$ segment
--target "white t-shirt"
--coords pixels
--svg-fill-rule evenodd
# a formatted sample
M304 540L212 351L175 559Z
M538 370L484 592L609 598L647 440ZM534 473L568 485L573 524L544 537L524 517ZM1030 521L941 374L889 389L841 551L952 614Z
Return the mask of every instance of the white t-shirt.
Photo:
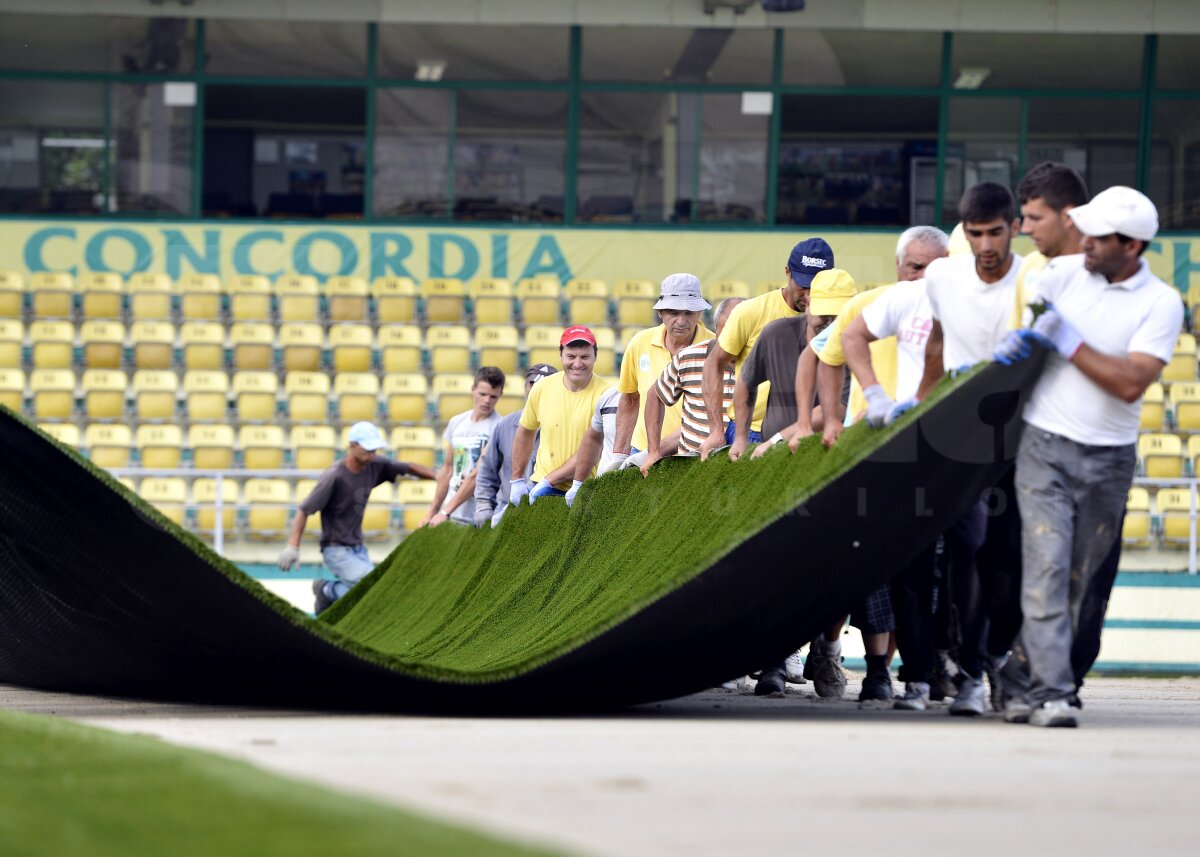
M472 412L468 411L451 417L442 437L452 451L452 469L447 496L447 501L454 495L466 477L473 471L502 416L495 412L482 421L472 421ZM473 497L456 508L450 516L451 520L472 526L474 522L474 501Z
M1082 254L1053 259L1038 278L1029 301L1048 300L1080 334L1087 345L1103 354L1124 357L1136 351L1169 363L1185 316L1180 292L1152 275L1144 258L1137 273L1126 281L1111 284L1101 275L1087 272ZM1086 445L1119 446L1137 442L1142 401L1128 403L1105 391L1062 355L1051 353L1023 414L1028 424Z
M1022 258L1014 252L1007 275L995 283L985 283L978 276L973 255L963 255L936 259L925 270L925 281L933 319L941 323L943 334L943 366L946 371L992 359L995 350L1008 333L1013 312L1016 281Z
M590 425L592 429L602 433L604 438L601 459L596 472L604 470L611 460L613 447L615 439L617 407L620 395L618 387L614 386L604 390L597 402Z
M895 335L897 341L897 368L896 401L903 401L914 397L923 378L926 345L932 328L932 315L925 279L898 283L890 288L879 298L863 309L862 317L869 332L879 340Z

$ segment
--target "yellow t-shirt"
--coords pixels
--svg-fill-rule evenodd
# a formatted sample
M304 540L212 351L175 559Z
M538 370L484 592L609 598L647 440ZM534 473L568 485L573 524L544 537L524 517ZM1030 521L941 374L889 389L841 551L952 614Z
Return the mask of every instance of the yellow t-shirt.
M1018 329L1024 326L1025 316L1028 301L1032 296L1032 289L1027 289L1026 283L1036 279L1036 274L1041 272L1047 266L1049 259L1039 252L1035 251L1023 257L1021 265L1018 271L1016 285L1014 293L1014 308L1010 323L1010 329Z
M541 429L540 444L533 472L533 480L538 483L549 473L559 467L577 452L585 432L590 425L597 402L604 390L611 386L611 381L596 375L582 391L572 392L565 387L564 373L560 371L535 384L528 396L519 423L523 427L532 431ZM563 490L571 484L570 478L555 486Z
M661 324L656 327L646 329L635 334L628 344L622 360L618 391L622 393L638 393L641 398L636 425L632 437L631 446L639 450L646 450L648 443L644 418L644 409L646 397L663 371L670 362L672 356L665 344L665 325ZM681 424L681 402L664 410L661 436L666 437L679 429ZM699 322L691 344L695 344L712 338L714 334Z
M790 307L784 299L782 290L776 290L738 304L730 312L718 341L721 348L735 357L735 372L740 372L741 365L749 355L765 326L776 319L794 317L801 314ZM758 389L750 430L760 431L769 396L770 384L765 381ZM735 416L731 405L729 411L731 419Z
M818 359L827 365L836 367L845 365L846 360L842 345L842 335L848 325L861 315L862 311L895 284L890 284L859 293L847 301L830 327L825 347L817 354ZM895 336L873 341L870 345L872 365L878 381L889 396L895 397L898 373L898 360ZM849 401L847 408L847 419L852 422L866 406L866 401L857 379L852 377Z

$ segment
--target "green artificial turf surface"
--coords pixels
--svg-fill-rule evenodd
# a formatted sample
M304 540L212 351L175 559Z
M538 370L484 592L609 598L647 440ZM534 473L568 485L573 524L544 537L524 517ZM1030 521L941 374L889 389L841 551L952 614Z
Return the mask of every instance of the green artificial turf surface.
M343 857L495 855L543 855L551 852L514 845L375 803L268 774L246 764L205 753L173 747L151 738L117 734L54 718L0 711L0 854L13 857L249 857L328 855Z

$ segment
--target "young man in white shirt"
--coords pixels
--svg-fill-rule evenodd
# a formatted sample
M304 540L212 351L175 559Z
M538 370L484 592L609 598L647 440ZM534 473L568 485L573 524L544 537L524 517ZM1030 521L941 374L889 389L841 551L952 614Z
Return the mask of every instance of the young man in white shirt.
M1180 293L1151 274L1142 255L1158 231L1158 213L1151 200L1129 187L1111 187L1069 214L1084 238L1083 254L1054 259L1037 280L1034 298L1050 305L1029 328L1013 332L995 354L1001 363L1027 358L1036 344L1053 350L1024 410L1025 427L1017 457L1016 486L1022 521L1023 561L1021 651L1028 661L1028 682L1021 684L1015 656L1004 669L1006 688L1013 696L1005 710L1005 720L1044 726L1077 726L1078 680L1072 665L1072 646L1080 621L1081 599L1120 531L1120 521L1134 469L1142 394L1170 360L1185 316Z

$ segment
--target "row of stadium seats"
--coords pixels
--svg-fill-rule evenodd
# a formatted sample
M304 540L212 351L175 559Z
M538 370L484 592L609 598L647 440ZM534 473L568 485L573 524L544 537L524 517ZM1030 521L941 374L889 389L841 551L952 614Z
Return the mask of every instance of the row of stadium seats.
M1188 489L1165 488L1156 490L1136 486L1131 488L1127 499L1126 514L1122 534L1123 546L1131 548L1187 548L1190 540L1191 493Z

